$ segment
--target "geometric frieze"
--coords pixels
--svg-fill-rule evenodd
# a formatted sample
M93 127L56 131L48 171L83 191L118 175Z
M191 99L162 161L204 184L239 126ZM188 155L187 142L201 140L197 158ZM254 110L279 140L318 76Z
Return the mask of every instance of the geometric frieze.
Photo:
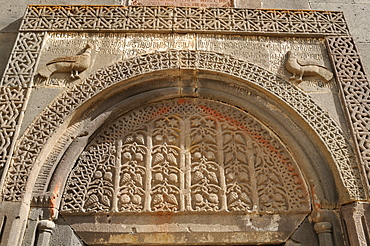
M32 85L35 69L41 49L41 47L45 33L41 32L19 32L16 42L13 49L2 79L0 83L0 86L15 87L21 87L25 88L33 86Z
M190 7L231 7L233 6L233 2L229 0L195 0L165 0L166 1L160 0L131 0L131 5L157 6L169 6Z
M365 170L368 184L370 188L370 83L365 73L364 68L357 50L354 40L350 37L329 37L327 40L329 50L333 61L336 74L347 111L349 120L351 122L350 127L353 132L355 143L359 152L360 160Z
M246 112L228 105L209 100L201 99L182 98L168 100L138 108L121 116L102 129L80 155L68 179L63 196L62 209L63 213L142 212L179 212L184 211L193 212L206 211L251 212L269 213L310 211L309 191L298 167L287 149L271 130Z
M179 7L149 6L34 6L28 6L20 28L21 31L82 31L86 30L93 31L128 31L133 32L137 31L176 32L203 32L220 33L225 32L239 34L292 34L296 36L305 35L320 37L324 35L348 35L347 26L342 12L334 12L294 10L275 10L224 8L201 8Z
M55 99L35 120L33 124L25 133L16 149L12 162L8 170L3 199L8 200L19 200L24 192L29 173L35 161L43 146L53 133L63 122L65 118L69 115L80 105L101 91L110 86L136 76L155 71L170 69L198 69L223 73L245 80L268 91L277 97L298 113L318 134L335 161L344 186L348 190L350 198L357 199L365 198L361 177L345 136L342 131L326 112L310 97L302 91L288 83L283 79L263 68L243 60L236 59L231 56L212 52L187 50L181 51L171 50L162 52L157 52L119 61L108 67L99 70L79 82L72 85Z
M19 118L20 120L22 110L24 106L26 99L27 89L0 87L0 178L2 174L3 169L11 156L16 138L17 138L20 125Z

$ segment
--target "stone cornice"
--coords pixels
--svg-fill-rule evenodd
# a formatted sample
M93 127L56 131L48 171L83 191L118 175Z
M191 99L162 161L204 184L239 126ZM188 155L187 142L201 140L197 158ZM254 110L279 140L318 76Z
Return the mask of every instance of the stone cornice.
M338 35L350 35L342 12L299 10L279 10L224 8L202 8L180 7L148 6L105 6L93 5L89 6L83 5L68 6L52 5L30 5L27 9L21 25L20 31L92 31L121 32L125 31L132 32L156 32L167 33L171 32L184 33L213 33L220 34L257 35L314 36L318 37Z

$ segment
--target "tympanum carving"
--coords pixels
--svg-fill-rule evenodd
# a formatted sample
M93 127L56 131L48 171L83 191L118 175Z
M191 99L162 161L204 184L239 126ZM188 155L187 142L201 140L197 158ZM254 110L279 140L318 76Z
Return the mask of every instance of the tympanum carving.
M286 148L268 128L245 112L227 105L208 100L198 99L173 99L142 107L123 115L102 130L81 154L68 179L63 199L62 210L66 213L117 212L138 212L225 211L234 212L239 211L268 213L290 211L309 211L310 207L307 195L308 190L296 164Z

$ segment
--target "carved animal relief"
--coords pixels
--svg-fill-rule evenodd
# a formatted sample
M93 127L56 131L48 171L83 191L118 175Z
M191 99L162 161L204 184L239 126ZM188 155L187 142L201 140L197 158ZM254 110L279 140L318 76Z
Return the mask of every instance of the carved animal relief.
M119 212L145 212L166 211L170 212L189 211L229 211L260 212L267 213L293 211L304 212L310 210L306 185L295 162L287 150L271 131L247 113L232 107L212 101L197 99L173 99L140 108L119 117L96 136L81 154L69 177L64 194L62 209L64 213Z
M51 77L52 74L57 73L70 73L70 77L73 79L80 79L80 73L86 70L90 66L91 62L91 55L94 45L88 42L85 49L81 54L73 56L67 56L59 57L50 61L42 69L38 70L37 74L42 77L47 79Z
M329 71L327 67L321 66L323 65L314 64L300 60L290 51L288 51L287 54L286 68L291 74L292 72L292 77L290 77L290 80L294 80L298 82L298 83L302 82L303 76L313 76L321 78L324 82L329 82L333 77L333 73Z

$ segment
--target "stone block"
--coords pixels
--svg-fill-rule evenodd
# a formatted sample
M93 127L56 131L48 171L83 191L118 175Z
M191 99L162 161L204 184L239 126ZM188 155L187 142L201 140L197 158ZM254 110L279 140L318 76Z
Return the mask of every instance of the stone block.
M370 204L367 202L358 202L354 203L348 204L341 207L341 214L345 225L346 225L348 241L349 245L357 245L364 246L370 244L370 237L369 239L370 231Z
M290 1L272 0L263 0L262 3L262 8L275 9L310 9L309 2L308 0L300 0Z
M311 3L311 8L315 10L339 11L343 11L350 31L352 35L357 42L370 42L370 26L365 24L370 22L370 15L367 13L370 7L370 3L364 4L350 4L328 3Z
M0 241L1 245L18 245L19 240L18 235L15 231L22 231L22 230L27 219L26 217L26 213L22 213L22 207L24 210L24 205L20 202L6 202L2 201L0 204Z
M50 242L50 246L83 246L84 244L77 235L76 236L74 232L72 229L65 221L62 217L59 217L57 221L55 221L55 225L56 225L55 229L51 237Z
M235 7L240 8L260 8L262 7L262 3L261 0L235 0L234 3L235 3Z
M0 76L2 76L6 67L7 63L11 53L13 45L14 45L17 35L16 33L8 32L0 32Z
M34 89L33 89L30 97L24 117L21 127L20 134L23 134L24 130L29 126L34 119L62 90L61 88L53 87L38 87Z
M327 3L342 4L351 4L357 1L355 0L324 0L326 1L318 0L310 0L310 3L323 3L323 2Z
M357 45L359 52L360 56L364 66L365 72L365 74L366 72L368 79L370 75L370 42L366 43L357 43Z

